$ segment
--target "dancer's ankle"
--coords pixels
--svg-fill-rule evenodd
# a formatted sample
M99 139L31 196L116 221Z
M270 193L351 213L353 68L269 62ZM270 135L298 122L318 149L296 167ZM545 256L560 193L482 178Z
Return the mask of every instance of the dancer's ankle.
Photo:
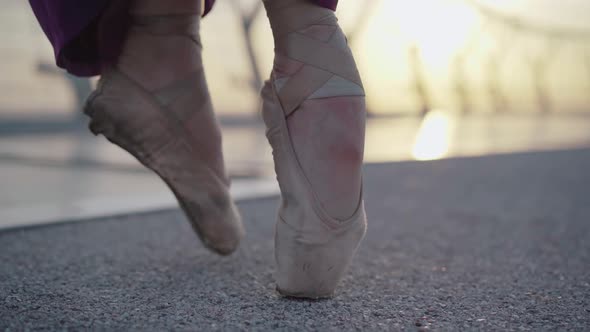
M201 51L197 45L188 39L177 36L156 36L145 34L136 34L131 32L123 47L123 50L118 60L118 64L119 69L127 74L138 82L148 90L156 90L162 88L175 81L183 78L192 72L202 68Z
M158 15L201 15L203 6L202 0L176 0L172 1L152 0L134 0L129 11L131 15L147 16Z

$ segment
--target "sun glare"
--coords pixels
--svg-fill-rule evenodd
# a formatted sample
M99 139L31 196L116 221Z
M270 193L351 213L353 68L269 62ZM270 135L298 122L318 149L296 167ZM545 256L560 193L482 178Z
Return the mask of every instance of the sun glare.
M476 26L479 20L477 13L463 2L456 0L419 0L405 1L385 0L383 4L384 14L390 19L391 23L408 44L416 44L420 49L425 61L432 63L442 63L446 61L464 45L469 35Z
M408 63L410 46L417 46L422 67L429 77L444 75L456 56L467 43L471 35L480 25L480 16L472 7L460 0L381 0L375 10L374 15L367 23L366 37L358 47L359 64L366 78L366 89L371 97L368 101L372 112L379 113L406 112L416 109L413 91L409 91L408 80L413 80L414 72Z
M454 128L454 123L448 113L434 110L430 112L425 116L417 133L414 145L412 151L412 156L417 160L430 160L439 159L447 155L451 145Z

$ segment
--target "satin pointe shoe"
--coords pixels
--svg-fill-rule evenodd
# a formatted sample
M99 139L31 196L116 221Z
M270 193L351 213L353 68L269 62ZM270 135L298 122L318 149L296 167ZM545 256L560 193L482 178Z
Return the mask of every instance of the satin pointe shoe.
M362 193L361 171L364 145L365 109L364 89L351 51L332 11L317 6L306 0L264 0L275 42L275 61L270 80L266 82L262 90L264 120L267 127L267 137L272 147L276 173L282 196L275 233L276 283L278 292L284 296L317 299L333 296L338 283L343 277L365 233L367 224Z
M198 64L185 76L157 89L149 89L118 67L105 69L97 87L86 102L85 113L91 118L90 129L95 135L102 134L110 141L127 151L146 167L155 172L172 190L191 225L206 247L220 255L227 255L235 251L244 233L240 217L229 193L230 182L223 161L220 130L214 115L200 58L201 48L198 33L199 15L165 15L155 16L135 17L129 33L141 43L143 38L165 38L185 47L195 49L189 54Z

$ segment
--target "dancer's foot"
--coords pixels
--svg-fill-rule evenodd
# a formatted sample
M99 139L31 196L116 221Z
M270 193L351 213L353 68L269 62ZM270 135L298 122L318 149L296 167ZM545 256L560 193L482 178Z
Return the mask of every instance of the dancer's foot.
M234 251L244 233L238 212L229 195L229 182L222 155L220 130L213 112L201 61L201 48L198 32L201 9L197 6L184 12L180 10L154 15L153 11L161 1L137 1L130 31L117 65L104 71L97 89L88 100L85 111L91 118L90 128L94 134L101 134L136 157L141 163L159 175L172 190L196 232L207 247L220 254L227 255ZM191 6L201 1L178 1Z
M282 194L282 201L276 231L277 288L282 295L315 298L331 296L350 262L366 230L366 218L362 199L361 170L364 142L365 109L363 88L354 60L333 12L317 6L306 0L264 0L275 41L275 61L272 76L263 89L263 116L268 128L267 135L272 146L276 171Z

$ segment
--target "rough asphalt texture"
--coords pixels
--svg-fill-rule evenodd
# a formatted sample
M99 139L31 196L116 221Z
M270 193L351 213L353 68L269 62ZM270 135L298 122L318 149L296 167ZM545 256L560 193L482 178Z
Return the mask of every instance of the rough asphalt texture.
M458 330L590 330L590 150L571 151L484 157L480 158L370 165L366 167L365 186L370 228L349 275L343 283L336 299L313 302L280 298L273 290L273 226L278 199L256 200L240 204L249 233L240 250L232 257L222 258L209 253L199 244L178 210L21 230L0 233L0 330L48 329L151 330Z

